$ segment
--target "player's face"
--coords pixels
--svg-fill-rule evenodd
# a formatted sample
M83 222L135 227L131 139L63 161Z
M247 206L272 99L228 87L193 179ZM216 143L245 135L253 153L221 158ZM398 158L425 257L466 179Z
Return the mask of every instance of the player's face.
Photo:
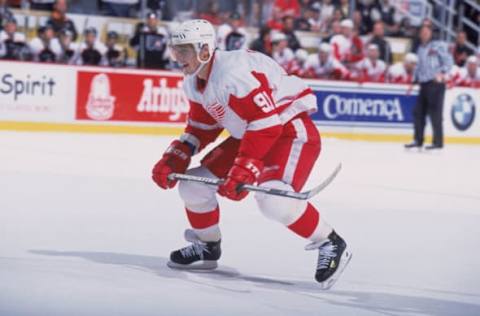
M322 63L323 63L327 62L329 55L330 54L323 51L320 51L319 54L319 58Z
M172 56L176 62L180 65L180 67L184 74L189 75L194 73L200 65L200 63L197 58L197 53L194 47L190 43L185 45L175 45L171 46L171 52Z
M411 72L415 69L416 65L417 64L412 62L409 62L405 63L405 65L406 71L410 73Z
M349 27L341 27L342 33L345 37L350 37L352 33L352 29Z
M474 77L477 71L477 67L478 67L476 63L473 63L471 62L466 64L467 72L468 70L469 75Z
M379 51L376 49L369 49L368 52L368 57L373 60L377 60L379 56Z

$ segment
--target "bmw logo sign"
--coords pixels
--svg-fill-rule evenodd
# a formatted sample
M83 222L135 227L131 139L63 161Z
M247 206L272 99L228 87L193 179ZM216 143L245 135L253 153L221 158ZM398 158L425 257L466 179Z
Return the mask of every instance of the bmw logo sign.
M463 131L467 130L472 124L475 118L475 103L472 97L468 94L459 94L455 100L453 104L451 112L451 116L453 124L458 130Z

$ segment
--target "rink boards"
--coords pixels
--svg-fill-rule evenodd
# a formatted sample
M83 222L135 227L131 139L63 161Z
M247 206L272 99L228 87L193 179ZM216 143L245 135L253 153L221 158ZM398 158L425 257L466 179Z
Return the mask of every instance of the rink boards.
M103 133L162 134L169 135L180 134L189 108L188 101L182 91L182 76L173 72L95 67L83 67L0 61L0 129L9 130ZM378 141L407 141L411 139L412 129L412 111L419 90L403 85L311 80L307 80L317 97L318 112L312 115L323 136L348 139ZM480 90L468 88L447 89L444 105L444 128L447 143L480 144L480 120L477 112L480 105Z

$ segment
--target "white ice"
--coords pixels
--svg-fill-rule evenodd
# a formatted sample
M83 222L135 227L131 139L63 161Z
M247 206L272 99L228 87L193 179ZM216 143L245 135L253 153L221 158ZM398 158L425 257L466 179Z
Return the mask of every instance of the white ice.
M321 181L341 160L343 169L335 181L312 201L321 211L322 218L326 218L347 241L354 254L350 264L332 291L321 291L313 279L316 253L303 251L306 242L280 225L265 218L257 211L252 196L239 204L221 199L221 223L223 234L223 254L218 271L210 273L194 273L169 270L165 264L171 250L184 246L183 231L188 226L181 201L176 190L162 191L150 180L150 170L172 137L144 136L0 132L0 316L59 315L297 315L480 315L480 146L447 145L443 151L433 154L404 151L400 144L357 142L324 139L322 153L306 189Z

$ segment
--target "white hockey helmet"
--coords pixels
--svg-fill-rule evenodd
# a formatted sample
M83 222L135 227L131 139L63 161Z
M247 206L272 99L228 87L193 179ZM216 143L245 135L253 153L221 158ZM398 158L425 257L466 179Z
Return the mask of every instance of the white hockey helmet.
M307 60L309 54L308 53L305 49L300 49L302 48L298 49L297 50L295 53L295 58L300 61L303 62Z
M470 56L466 59L466 63L468 64L472 63L470 64L477 64L478 62L478 60L476 56L472 55Z
M319 52L321 52L329 54L331 51L331 45L327 43L321 43L319 47Z
M170 36L171 46L187 44L193 44L195 49L197 53L197 57L202 64L207 63L211 58L216 47L216 39L215 30L213 26L207 20L199 19L194 19L182 23L171 32ZM203 61L199 59L198 55L202 48L207 43L210 56L207 61Z
M287 40L287 37L285 33L278 31L273 31L271 35L271 42L273 43L277 43L284 40Z
M404 60L406 63L417 64L418 62L418 58L416 54L414 53L407 53L404 58Z

